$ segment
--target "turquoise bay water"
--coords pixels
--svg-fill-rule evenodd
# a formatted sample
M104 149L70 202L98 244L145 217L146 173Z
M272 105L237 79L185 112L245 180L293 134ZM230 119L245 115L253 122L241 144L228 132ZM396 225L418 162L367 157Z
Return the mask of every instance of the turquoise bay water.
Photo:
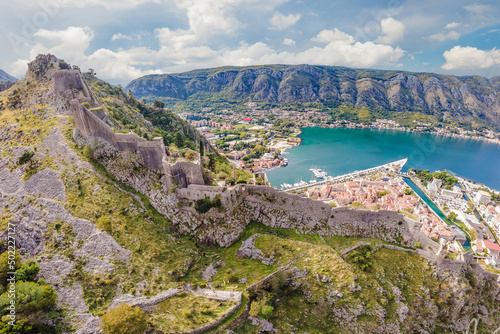
M413 168L435 170L449 170L458 175L500 190L500 145L467 139L451 138L427 134L411 133L392 130L305 128L300 136L303 140L301 145L288 150L285 156L289 161L289 165L284 168L273 170L267 173L268 178L272 185L278 187L283 183L294 183L301 179L308 182L313 176L309 168L321 168L333 176L339 175L380 165L408 157L410 159L404 169Z

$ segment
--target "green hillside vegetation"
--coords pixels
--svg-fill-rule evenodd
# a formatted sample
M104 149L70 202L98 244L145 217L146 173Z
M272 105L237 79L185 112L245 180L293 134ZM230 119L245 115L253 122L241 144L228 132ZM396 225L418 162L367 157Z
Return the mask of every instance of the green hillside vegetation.
M154 311L150 312L149 317L149 321L154 329L156 331L164 333L183 333L210 324L226 313L232 307L237 303L233 302L224 302L182 293L178 295L158 304Z
M200 140L204 140L187 122L181 119L170 111L162 108L162 104L155 103L149 104L138 101L132 94L126 94L120 86L113 86L105 82L94 77L87 76L86 79L89 83L91 88L110 115L110 119L115 126L115 131L132 131L137 135L144 138L151 139L155 137L163 137L164 143L167 146L173 143L178 148L186 148L196 149ZM100 110L94 109L95 113Z
M457 178L452 176L445 171L434 172L432 173L428 170L410 169L409 171L413 171L421 181L424 186L433 181L433 179L438 179L442 181L442 188L450 190L457 184L458 180Z

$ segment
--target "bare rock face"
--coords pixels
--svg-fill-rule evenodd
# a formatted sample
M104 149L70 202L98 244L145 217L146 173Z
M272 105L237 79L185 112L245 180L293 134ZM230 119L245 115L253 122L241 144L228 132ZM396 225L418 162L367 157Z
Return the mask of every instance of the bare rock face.
M40 270L38 275L54 286L58 294L58 298L57 302L58 306L66 308L72 312L83 313L88 312L88 308L83 299L83 291L81 285L76 282L71 286L65 285L63 281L71 272L75 268L75 263L66 258L56 254L54 257L43 257L39 264Z
M260 249L256 249L255 244L255 239L261 234L256 234L243 241L242 244L238 250L237 249L236 255L241 258L247 257L253 259L257 260L261 260L263 257L263 253Z
M40 196L44 198L52 199L62 201L66 201L66 198L64 185L60 177L60 172L55 171L51 169L43 169L34 175L26 182L25 186L28 192L32 195L36 196Z
M180 291L177 289L168 289L160 293L153 297L135 297L130 294L126 294L119 297L114 300L109 307L108 310L116 307L122 304L122 303L126 303L130 305L139 307L145 311L151 310L155 305L163 301L176 295Z
M127 250L122 247L110 236L105 232L95 229L94 233L88 237L86 241L81 248L80 248L73 253L75 256L84 257L89 256L98 257L105 257L119 260L124 261L128 260L130 254Z
M210 281L214 275L216 275L218 271L213 263L212 263L203 271L202 276L203 280L208 281Z
M62 280L72 271L75 266L75 264L68 259L57 254L52 257L48 258L44 258L44 260L40 262L40 269L39 276L44 278L48 282L52 284L61 284L64 282Z
M74 324L77 329L75 334L99 334L103 332L99 327L101 318L93 315L89 313L85 313L83 314L76 314L72 319Z

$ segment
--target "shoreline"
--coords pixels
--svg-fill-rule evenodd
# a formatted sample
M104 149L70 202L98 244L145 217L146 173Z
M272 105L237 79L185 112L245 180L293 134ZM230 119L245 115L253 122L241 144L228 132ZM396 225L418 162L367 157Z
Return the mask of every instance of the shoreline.
M415 133L426 134L430 135L439 136L445 138L461 139L472 140L489 143L490 144L495 144L500 146L500 140L496 140L482 137L465 137L458 135L451 135L435 132L426 132L416 131L411 129L391 128L380 127L364 126L326 126L316 125L314 126L307 126L301 127L295 137L300 136L303 132L302 130L306 128L315 128L342 129L355 129L378 130L393 130L402 132ZM287 147L282 149L282 154L289 154L288 149L302 145L302 140L297 144L299 145ZM278 169L284 168L289 165L285 166L281 166L270 169L264 171L267 178L267 172ZM463 176L459 176L472 182L479 182ZM497 190L486 185L487 188L497 191ZM355 125L360 125L358 124L352 123ZM270 185L275 188L277 187Z
M413 129L401 128L396 128L376 126L365 126L358 123L351 123L355 125L353 126L309 126L312 127L334 128L347 129L354 129L387 130L391 130L405 132L414 133L427 134L449 138L473 140L484 142L492 144L500 145L500 139L494 139L485 137L473 136L474 137L454 134L450 134L442 133L435 131L429 132L417 131Z

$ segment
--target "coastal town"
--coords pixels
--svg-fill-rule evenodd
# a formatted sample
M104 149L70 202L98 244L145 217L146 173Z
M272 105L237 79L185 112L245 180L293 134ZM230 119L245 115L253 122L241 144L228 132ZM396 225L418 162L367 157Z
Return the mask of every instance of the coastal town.
M219 152L235 163L237 167L252 172L258 173L287 165L287 159L281 154L287 149L300 144L300 138L297 137L303 127L351 128L370 129L389 129L397 131L403 131L434 134L440 136L467 139L479 140L500 145L500 139L497 133L487 129L479 130L468 130L454 126L443 126L429 122L414 120L401 124L394 120L388 119L375 119L369 122L356 122L335 118L329 112L316 108L289 110L279 108L261 109L256 102L248 102L243 110L226 109L215 111L210 108L202 108L196 112L184 113L180 115L199 131L216 147Z
M453 179L453 184L444 184L440 178L443 172L436 172L438 177L433 177L427 170L426 179L420 178L422 171L402 173L405 160L363 171L334 177L317 168L311 168L312 177L310 181L298 181L292 184L284 183L277 187L283 190L325 202L335 207L345 206L359 209L396 211L422 224L422 232L430 238L441 243L451 253L472 252L482 265L500 269L500 248L499 244L500 228L500 205L498 192L461 178ZM287 166L288 162L284 154L287 149L299 145L301 141L298 136L303 127L386 129L434 134L446 137L465 138L500 144L499 138L493 131L487 130L480 133L459 128L436 127L430 123L415 121L412 127L404 126L393 120L377 119L368 124L343 120L333 120L329 114L315 109L297 111L280 109L260 110L255 103L249 102L245 113L228 110L214 113L207 107L199 113L190 113L181 115L194 126L236 167L265 177L265 171Z
M500 204L498 200L500 193L494 190L461 178L456 178L444 172L414 171L402 172L406 159L363 171L334 177L326 176L324 180L317 181L312 184L297 184L284 190L327 203L334 207L349 207L357 209L396 211L415 221L422 222L421 231L430 238L439 243L454 256L461 253L469 252L474 254L478 262L486 268L500 269L500 249L498 237L500 236ZM425 182L429 177L421 178L422 174L431 176L431 182ZM449 187L450 180L454 186ZM443 178L447 184L443 183Z

